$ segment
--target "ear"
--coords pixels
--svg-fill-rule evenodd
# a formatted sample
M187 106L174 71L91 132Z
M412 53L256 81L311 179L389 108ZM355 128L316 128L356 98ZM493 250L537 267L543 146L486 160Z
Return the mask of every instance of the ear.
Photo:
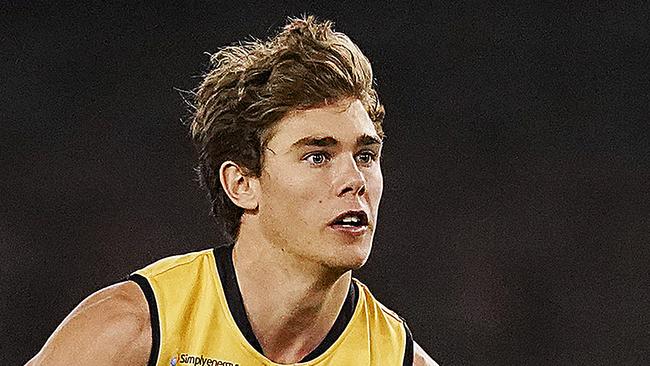
M247 210L253 210L258 208L258 198L259 188L258 179L253 176L245 174L245 168L241 167L236 163L232 161L226 161L221 166L219 170L219 175L221 184L225 192L233 203L237 206Z

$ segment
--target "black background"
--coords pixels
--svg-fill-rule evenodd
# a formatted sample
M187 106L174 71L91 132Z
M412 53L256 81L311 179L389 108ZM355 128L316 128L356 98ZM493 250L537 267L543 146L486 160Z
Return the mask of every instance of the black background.
M265 38L285 23L285 16L307 13L335 21L336 27L356 41L373 63L381 99L386 104L385 188L373 253L367 265L356 274L382 302L407 319L416 339L441 365L646 365L650 363L649 152L649 8L641 2L523 5L486 2L443 4L384 2L301 3L195 2L136 4L130 1L102 3L47 3L18 1L0 6L1 82L0 176L1 315L0 348L4 364L22 364L37 352L64 317L86 296L161 257L209 247L220 240L193 172L193 152L182 121L189 115L178 90L193 90L208 65L208 52L249 37Z

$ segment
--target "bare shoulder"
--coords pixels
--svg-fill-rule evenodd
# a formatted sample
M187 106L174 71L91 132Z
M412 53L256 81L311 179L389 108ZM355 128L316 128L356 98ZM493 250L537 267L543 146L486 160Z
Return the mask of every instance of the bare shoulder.
M414 340L414 353L413 366L439 366Z
M147 301L137 283L125 281L95 292L83 301L68 315L51 336L38 354L26 366L47 365L86 365L90 364L113 365L121 364L136 365L147 365L151 346L151 328Z

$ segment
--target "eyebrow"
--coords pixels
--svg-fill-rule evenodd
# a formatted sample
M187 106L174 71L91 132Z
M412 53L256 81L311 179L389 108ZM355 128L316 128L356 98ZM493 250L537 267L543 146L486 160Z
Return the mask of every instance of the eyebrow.
M291 145L291 150L297 149L303 147L313 146L320 147L332 147L338 145L339 141L333 137L329 136L325 137L308 136L298 140ZM378 137L366 134L363 134L357 138L356 145L361 146L382 145L382 140Z

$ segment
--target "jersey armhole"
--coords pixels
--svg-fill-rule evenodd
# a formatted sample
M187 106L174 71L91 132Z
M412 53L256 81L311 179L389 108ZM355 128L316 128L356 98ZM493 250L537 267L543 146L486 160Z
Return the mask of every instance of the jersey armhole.
M136 283L141 289L147 301L149 309L151 325L152 342L148 365L149 366L156 366L159 357L160 345L160 327L157 302L156 301L154 292L148 280L143 276L139 274L132 274L127 279Z
M406 341L403 362L403 366L413 366L414 351L414 347L412 334L408 326L404 320L402 320L406 335Z

